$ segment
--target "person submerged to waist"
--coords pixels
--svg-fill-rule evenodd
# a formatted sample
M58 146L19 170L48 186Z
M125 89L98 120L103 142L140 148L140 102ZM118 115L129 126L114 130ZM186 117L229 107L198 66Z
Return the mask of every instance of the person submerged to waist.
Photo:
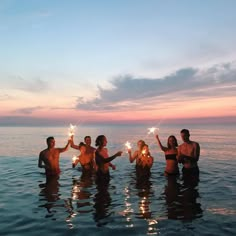
M193 157L185 155L182 155L182 162L185 169L191 169L197 167L198 167L197 160Z
M45 169L45 174L48 176L52 176L59 175L61 172L60 168L53 168L49 169Z
M92 172L93 168L93 163L91 162L86 162L88 163L84 163L82 164L81 162L81 166L83 170L91 170Z

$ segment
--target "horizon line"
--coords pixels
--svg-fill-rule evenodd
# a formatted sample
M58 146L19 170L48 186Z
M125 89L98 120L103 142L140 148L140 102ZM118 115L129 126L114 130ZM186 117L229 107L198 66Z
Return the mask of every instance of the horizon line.
M84 125L146 125L152 125L156 124L158 120L162 124L171 125L171 124L175 125L182 124L193 124L191 125L198 124L236 124L236 116L223 116L221 117L210 117L188 118L177 118L157 119L139 120L135 119L129 120L99 120L78 122ZM43 126L63 126L69 123L73 124L77 122L68 120L42 118L30 117L26 117L22 116L18 117L4 116L6 117L0 117L0 127L9 126L17 127L18 126L32 127Z

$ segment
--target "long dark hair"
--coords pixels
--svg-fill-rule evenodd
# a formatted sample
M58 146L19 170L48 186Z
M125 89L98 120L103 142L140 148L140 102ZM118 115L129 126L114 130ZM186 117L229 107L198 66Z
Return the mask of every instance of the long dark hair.
M98 147L102 146L104 138L105 138L105 135L100 135L96 138L95 142L95 146L99 146Z
M170 135L168 138L167 143L167 147L170 148L169 139L172 138L174 139L174 143L175 147L178 147L178 143L176 137L174 135Z

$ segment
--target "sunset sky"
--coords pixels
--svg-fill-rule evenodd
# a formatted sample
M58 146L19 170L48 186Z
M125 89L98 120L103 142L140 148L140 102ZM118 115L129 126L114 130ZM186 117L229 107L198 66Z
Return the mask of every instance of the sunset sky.
M0 125L15 124L27 124L31 125L44 124L106 122L124 123L151 120L156 121L172 119L176 120L204 118L210 122L209 118L216 117L227 120L233 120L236 115L236 13L236 0L208 0L204 1L184 0L123 0L115 1L101 0L97 1L67 0L0 0Z

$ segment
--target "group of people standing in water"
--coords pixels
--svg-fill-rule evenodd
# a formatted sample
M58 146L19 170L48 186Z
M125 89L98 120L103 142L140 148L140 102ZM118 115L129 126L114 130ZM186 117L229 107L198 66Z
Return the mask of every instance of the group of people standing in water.
M49 178L52 176L59 176L60 173L59 162L60 153L67 151L69 146L80 151L80 155L78 157L72 164L73 169L79 162L81 166L83 173L91 174L96 173L96 177L99 182L109 180L109 168L115 169L116 167L110 162L117 157L122 155L122 151L119 151L112 156L109 156L107 146L107 139L105 135L100 135L96 138L95 145L98 148L91 147L91 137L87 135L84 139L84 142L80 142L79 145L75 145L74 142L73 136L68 141L68 142L64 148L55 148L55 141L54 137L47 137L47 148L39 153L38 168L45 168L46 177ZM175 176L179 175L179 170L178 163L182 163L183 167L182 172L184 177L195 176L199 176L198 162L200 154L200 145L196 142L190 140L190 131L184 128L180 133L183 143L178 145L176 137L172 135L168 137L167 146L163 146L158 135L156 135L157 142L162 151L164 152L166 160L166 166L164 174L167 176ZM129 159L131 163L136 162L136 168L137 174L144 176L149 175L154 159L150 153L148 145L143 140L139 140L137 144L138 149L133 154L130 148L128 151Z

